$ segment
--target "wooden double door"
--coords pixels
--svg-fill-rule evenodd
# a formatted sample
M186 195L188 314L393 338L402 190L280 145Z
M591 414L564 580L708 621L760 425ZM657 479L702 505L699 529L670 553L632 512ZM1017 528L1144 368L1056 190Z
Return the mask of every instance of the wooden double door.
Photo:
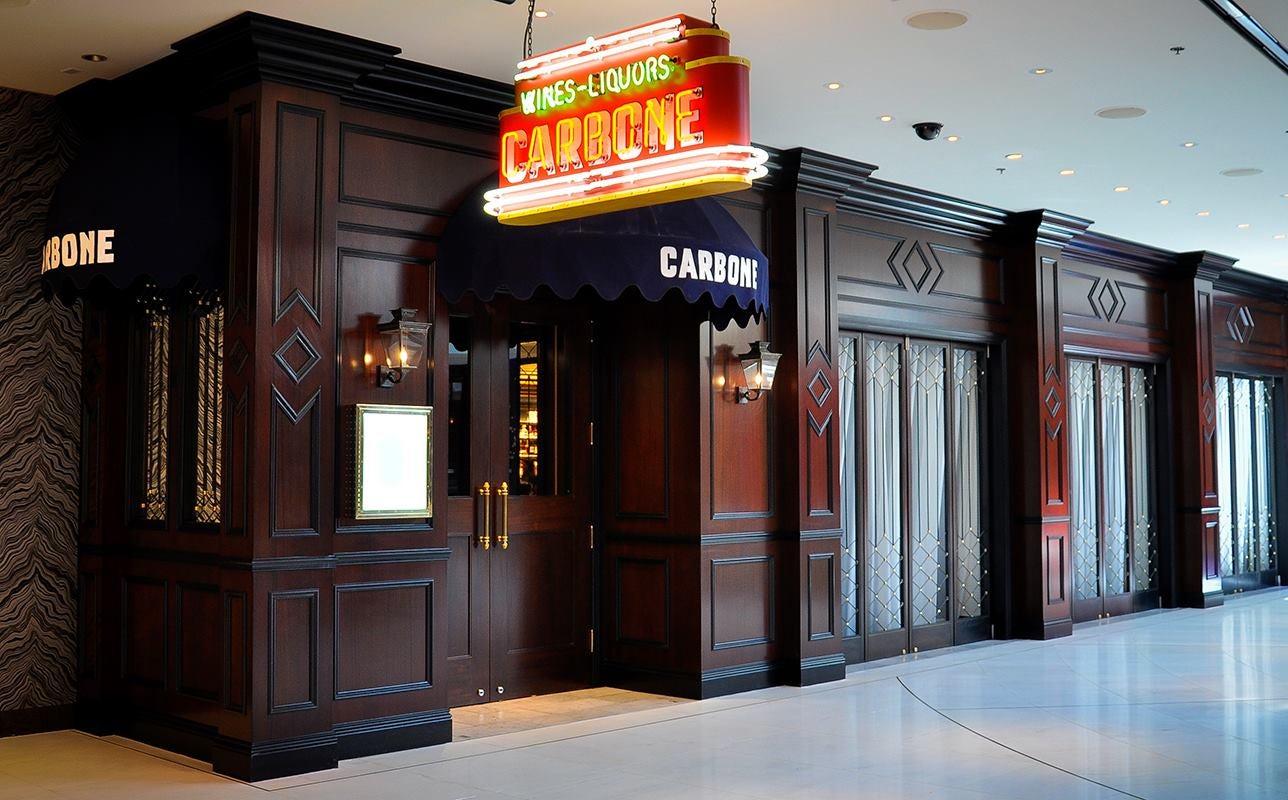
M568 306L500 301L462 304L450 315L447 539L451 550L447 586L449 702L455 706L568 690L587 685L591 676L590 463L590 322Z

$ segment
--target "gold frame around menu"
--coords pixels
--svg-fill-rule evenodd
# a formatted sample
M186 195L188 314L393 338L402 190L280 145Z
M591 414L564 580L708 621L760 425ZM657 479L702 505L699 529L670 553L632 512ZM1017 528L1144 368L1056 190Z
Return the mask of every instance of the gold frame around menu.
M432 517L433 511L433 406L406 406L371 404L357 404L354 408L354 479L353 490L355 519ZM423 504L419 498L419 480L412 486L400 487L409 499L414 494L418 498L415 502L387 504L384 508L364 508L364 499L374 494L387 493L387 487L380 492L366 486L366 480L373 479L367 464L390 464L373 478L387 480L390 472L408 464L424 463L425 477ZM388 418L403 417L424 418L425 435L422 443L417 435L404 435L383 431L381 436L369 435L363 426L367 418L377 416ZM366 449L374 438L380 446L406 448L401 452L387 449L371 454L372 460L368 462ZM412 429L413 434L419 434L419 422Z

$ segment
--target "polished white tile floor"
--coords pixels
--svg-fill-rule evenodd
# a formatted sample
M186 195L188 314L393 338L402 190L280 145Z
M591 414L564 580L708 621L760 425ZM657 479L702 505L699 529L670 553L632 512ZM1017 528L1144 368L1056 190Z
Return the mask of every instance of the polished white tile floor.
M844 682L803 689L781 687L722 699L682 704L346 762L337 770L249 785L212 775L207 767L124 740L68 732L0 740L0 800L131 800L279 798L303 800L413 798L420 800L604 799L909 798L1056 800L1063 798L1193 798L1288 798L1288 589L1244 595L1220 609L1164 611L1081 626L1072 638L1044 643L1022 641L983 644L856 668Z

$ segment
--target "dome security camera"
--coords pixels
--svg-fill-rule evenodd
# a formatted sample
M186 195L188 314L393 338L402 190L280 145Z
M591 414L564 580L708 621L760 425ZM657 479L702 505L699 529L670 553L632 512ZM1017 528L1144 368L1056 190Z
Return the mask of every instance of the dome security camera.
M936 140L942 131L943 127L942 123L934 122L920 122L914 124L912 127L919 138L926 141Z

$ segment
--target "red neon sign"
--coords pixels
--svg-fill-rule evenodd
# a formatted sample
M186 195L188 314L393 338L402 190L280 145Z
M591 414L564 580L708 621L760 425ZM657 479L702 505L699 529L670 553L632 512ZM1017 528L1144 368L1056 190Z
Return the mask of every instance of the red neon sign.
M500 188L487 193L485 209L506 224L529 225L743 189L765 174L766 153L751 146L748 95L750 63L729 53L729 34L696 18L678 15L531 57L519 63L515 81L515 107L501 113Z

